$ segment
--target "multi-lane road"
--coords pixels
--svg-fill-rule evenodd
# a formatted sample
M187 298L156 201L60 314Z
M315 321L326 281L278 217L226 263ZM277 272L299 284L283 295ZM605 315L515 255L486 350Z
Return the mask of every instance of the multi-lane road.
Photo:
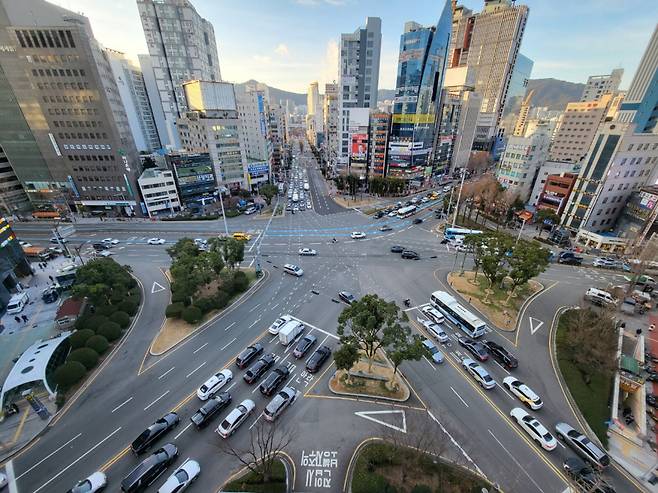
M73 244L113 237L122 242L113 249L115 260L132 266L143 287L145 302L130 333L94 379L60 414L47 432L11 460L8 469L16 481L12 493L64 491L77 480L99 469L107 473L112 491L117 491L121 480L138 462L127 446L148 424L173 409L181 416L181 425L158 443L175 442L181 452L177 464L189 457L199 461L203 472L191 491L215 491L240 465L221 450L222 439L213 431L219 421L199 433L188 419L201 405L195 394L197 387L218 369L231 368L235 377L229 388L234 405L247 398L255 400L257 410L229 440L237 448L248 446L250 430L259 425L267 401L253 385L246 384L234 363L235 354L256 340L290 369L289 384L301 391L302 397L278 419L278 429L295 434L287 452L294 467L296 492L343 491L346 470L356 445L369 437L422 429L448 444L442 450L446 455L483 474L508 492L563 492L567 486L561 468L562 460L573 453L561 446L549 453L540 449L509 419L509 411L520 404L502 387L484 391L461 369L460 361L466 354L456 342L457 331L448 324L449 342L442 347L447 362L437 367L426 360L404 364L402 370L414 391L410 400L400 405L378 400L341 398L330 393L326 384L334 369L329 363L315 376L304 371L304 360L297 360L266 331L271 321L288 312L306 324L306 332L315 334L319 342L335 349L337 317L344 306L333 301L340 289L361 296L369 292L399 303L409 297L414 305L408 312L412 321L433 290L448 289L446 279L456 255L441 244L432 229L436 224L431 211L423 210L416 217L425 217L425 223L413 226L409 219L388 218L376 221L356 211L342 209L330 197L318 171L312 165L308 171L313 209L270 221L252 216L229 219L230 231L250 231L253 235L244 263L260 262L267 274L249 294L173 350L157 358L147 351L159 328L169 296L162 270L170 263L165 248L182 237L209 237L223 231L221 223L108 222L76 225L76 232L69 240ZM525 308L518 332L486 334L516 353L521 365L513 374L530 385L545 400L544 408L533 414L549 428L559 421L567 421L581 428L565 398L551 363L548 340L554 314L561 305L578 304L586 288L615 280L618 274L554 265L539 277L546 289ZM51 236L47 226L33 223L15 226L18 236L34 244L45 244ZM638 491L639 486L616 466L606 473L618 492ZM388 250L395 243L417 250L422 260L408 262ZM282 274L283 263L298 263L305 271L300 279ZM499 384L507 374L506 370L491 362L484 364ZM303 245L318 250L318 257L300 257L297 252ZM146 245L146 239L155 235L168 241L164 246ZM355 241L348 237L353 230L366 231L367 239ZM385 221L394 228L384 234L377 229ZM309 152L299 157L303 164L312 164Z

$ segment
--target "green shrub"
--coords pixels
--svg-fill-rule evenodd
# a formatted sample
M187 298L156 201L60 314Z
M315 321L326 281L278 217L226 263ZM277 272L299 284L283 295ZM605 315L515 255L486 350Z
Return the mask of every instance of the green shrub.
M85 329L89 329L95 332L97 332L100 326L101 326L108 321L108 318L102 315L93 315L86 320L84 327Z
M200 298L195 301L194 305L200 309L203 314L207 313L214 309L215 309L215 305L216 301L213 297L203 297L205 298Z
M100 335L94 335L88 339L86 343L86 347L93 349L97 354L101 355L106 352L109 346L108 340L104 336Z
M249 286L249 280L247 276L244 272L240 271L235 271L233 281L234 285L237 292L244 292Z
M190 298L187 293L183 292L184 291L181 291L177 292L173 292L172 295L172 303L181 303L185 306L189 306L190 304Z
M113 313L115 313L117 309L115 305L99 305L101 306L96 306L95 311L96 314L99 315L106 317L110 317Z
M391 485L388 482L385 478L378 474L363 472L353 477L352 486L352 493L396 493L396 489Z
M432 493L432 491L430 487L426 485L422 484L421 484L414 486L410 493Z
M64 392L60 392L58 391L55 399L55 403L56 405L58 410L60 410L64 405L66 401L66 396Z
M182 312L185 307L183 303L179 302L176 302L171 304L166 307L165 314L167 318L180 318Z
M141 301L141 291L134 289L135 290L131 290L130 294L125 299L133 302L139 305Z
M222 280L221 289L223 290L231 297L232 297L236 294L237 290L235 282L233 278L234 277L226 277Z
M134 303L133 302L128 300L124 300L124 301L118 304L117 306L118 310L127 313L131 317L137 314L138 304Z
M108 321L101 326L97 332L97 334L104 336L110 343L118 339L121 335L121 329L119 325L114 322Z
M217 309L221 309L227 306L230 300L230 295L225 291L221 289L217 291L217 292L214 296L215 301L215 305Z
M53 377L55 382L64 390L69 388L80 380L86 374L86 369L84 365L77 361L67 361L56 369Z
M187 323L192 324L196 323L200 321L202 317L202 311L197 307L192 305L185 308L182 312L181 316Z
M88 339L92 337L96 333L92 330L88 329L76 330L69 338L69 341L73 350L75 350L84 347Z
M97 364L98 360L98 353L92 349L88 347L84 347L75 350L70 353L67 359L70 361L75 361L79 362L84 365L87 370L91 369Z
M110 320L118 324L122 329L126 329L130 324L130 317L126 312L118 311L110 316Z
M242 214L241 213L241 212L237 210L231 209L225 211L225 216L230 218L232 217L236 217Z

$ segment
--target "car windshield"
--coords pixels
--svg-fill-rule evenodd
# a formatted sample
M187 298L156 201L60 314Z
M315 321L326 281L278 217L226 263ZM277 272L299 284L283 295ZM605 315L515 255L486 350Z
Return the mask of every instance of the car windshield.
M553 438L551 434L547 432L547 433L544 434L543 437L546 441L551 441Z
M209 387L204 384L200 387L200 391L203 392L207 392Z
M225 419L220 426L221 428L226 430L227 429L231 426L231 424L228 419Z
M75 488L73 489L73 493L84 493L91 492L92 490L92 486L91 482L87 479L86 479L77 484Z
M247 411L246 407L243 405L241 404L237 406L237 409L242 413L246 413Z
M174 474L176 478L179 482L183 483L187 481L188 481L189 477L188 473L185 470L181 469Z

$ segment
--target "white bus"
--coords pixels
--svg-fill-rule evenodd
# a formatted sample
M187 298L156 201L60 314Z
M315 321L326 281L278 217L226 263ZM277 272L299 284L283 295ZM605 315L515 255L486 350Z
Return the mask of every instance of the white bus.
M397 213L398 217L401 218L405 218L410 216L416 213L417 209L417 207L412 205L411 206L400 208Z
M482 231L478 230L465 229L459 228L446 228L444 233L444 237L446 240L453 241L458 239L462 240L466 235L477 234L482 234Z
M432 293L430 301L432 305L443 313L447 318L460 327L462 331L472 338L478 338L485 334L487 326L484 322L457 302L455 298L446 292L441 291L437 291Z

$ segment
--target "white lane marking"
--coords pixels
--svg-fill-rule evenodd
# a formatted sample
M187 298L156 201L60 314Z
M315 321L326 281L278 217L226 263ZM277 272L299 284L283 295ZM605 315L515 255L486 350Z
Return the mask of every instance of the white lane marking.
M278 301L276 304L272 306L272 310L276 309L279 305Z
M510 375L510 373L506 368L496 361L494 359L494 363L497 365L504 371L509 375Z
M226 390L226 392L230 391L236 384L238 382L233 382Z
M156 403L170 392L168 389L167 391L163 393L160 397L156 398L154 401L144 408L144 411L148 410L148 409Z
M111 411L111 413L113 413L122 407L133 399L133 397L132 396L120 404Z
M274 335L270 340L269 343L271 343L276 339L278 338L278 334Z
M257 324L259 321L260 323L260 318L256 320L248 327L250 328Z
M425 356L423 356L423 358L430 366L434 371L438 371L437 370L434 364L431 363L429 359Z
M163 378L169 373L174 370L175 366L172 366L171 368L164 373L158 377L159 380Z
M177 434L174 438L174 440L176 440L188 429L192 426L193 423L191 421L186 427Z
M223 351L225 349L234 342L236 341L236 338L234 338L219 350Z
M408 312L413 310L422 308L429 305L429 303L424 303L426 304L423 304L411 307L403 310L404 312Z
M506 388L501 385L497 382L496 381L496 385L505 392L505 394L509 396L511 398L509 399L515 400L515 397L514 397L508 392Z
M471 463L472 463L475 468L479 474L486 478L486 476L483 472L477 465L470 457L461 446L452 436L442 424L438 420L429 409L427 412L431 419L437 423L443 432L451 441L461 452L464 457Z
M225 328L225 331L228 331L231 327L235 325L236 322L233 322Z
M260 303L259 303L247 311L250 313L254 311L256 309L262 304Z
M455 389L451 386L450 387L452 391L461 401L466 407L470 407L469 406L466 402Z
M56 449L48 455L28 469L15 478L15 480L18 480L26 474L33 470L60 450L65 447L76 439L82 435L82 433L80 433ZM12 461L6 464L8 468ZM10 484L11 486L11 479ZM13 464L12 467L13 469Z
M73 462L61 470L54 476L41 486L33 491L36 493L44 488L81 460L92 452L106 441L117 433L123 428L119 427L102 440L99 442Z
M208 345L208 342L205 343L201 346L195 350L194 349L193 354L195 354L201 350Z
M262 417L263 413L262 411L259 415L249 428L250 431L256 424L261 417Z
M17 493L18 491L16 483L16 478L14 478L13 460L10 460L6 465L5 470L7 478L8 484L8 489L9 493Z
M298 318L293 316L292 318L304 324L309 327L313 328L313 329L325 334L328 336L333 338L337 340L339 339L339 337L315 326Z
M255 261L255 256L248 265L249 268L251 268L251 267Z
M188 378L198 370L206 364L206 361L205 361L196 368L186 375L186 378Z
M526 471L525 469L516 459L509 451L492 432L489 428L488 430L489 433L493 438L500 446L510 457L515 463L519 469L523 471L530 480L538 490L542 492L544 491Z

